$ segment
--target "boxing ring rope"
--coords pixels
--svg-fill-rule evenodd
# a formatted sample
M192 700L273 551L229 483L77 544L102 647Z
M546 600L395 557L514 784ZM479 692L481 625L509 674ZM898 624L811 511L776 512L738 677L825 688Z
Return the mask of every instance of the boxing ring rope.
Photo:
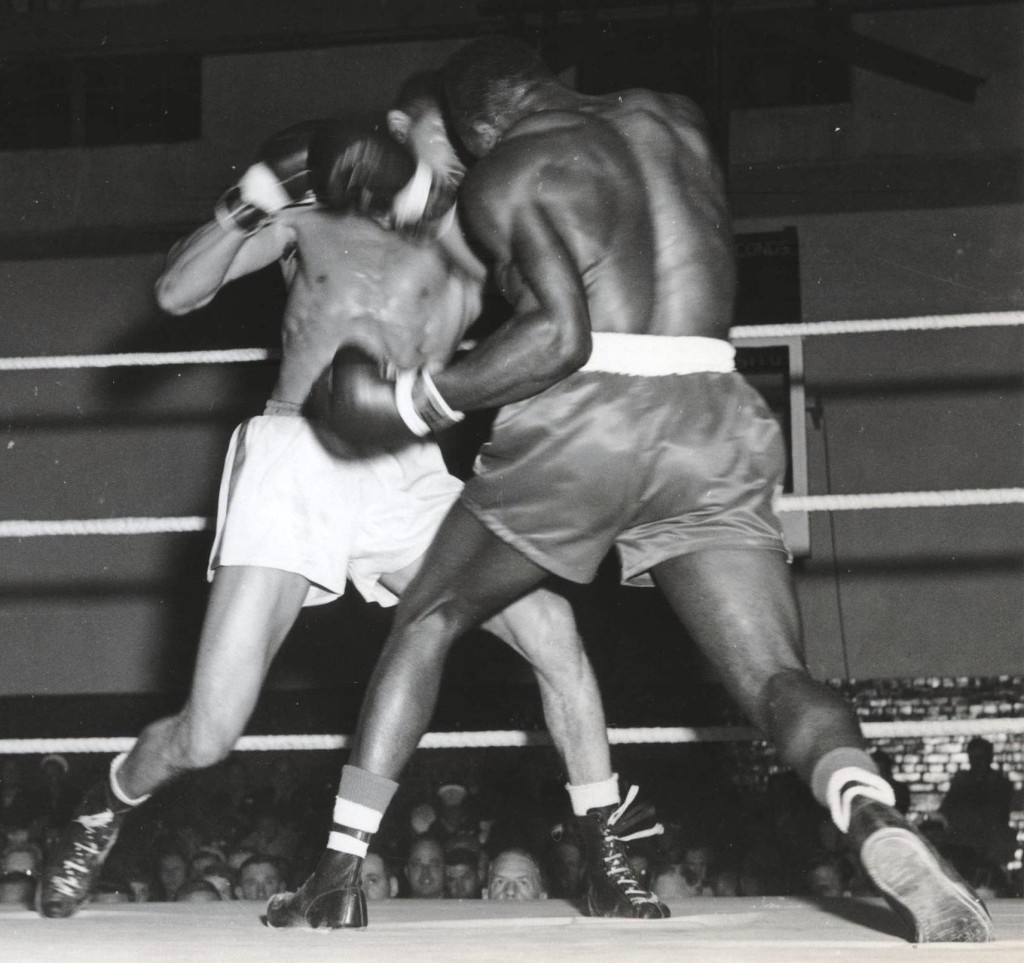
M777 512L825 512L936 507L956 507L1024 504L1024 488L981 489L830 495L778 495L774 507ZM38 520L0 520L0 538L18 538L47 536L118 535L197 532L214 529L214 519L202 516L176 517L128 517L104 519Z
M770 337L793 337L892 332L914 332L985 327L1024 327L1024 310L968 314L930 315L903 318L830 321L764 325L747 325L730 329L729 338L732 342ZM264 362L278 360L279 352L263 348L229 349L165 352L19 357L0 358L0 371L57 370L87 368Z
M998 312L745 326L729 330L732 342L773 337L796 337L1024 326L1024 311ZM1024 488L954 490L826 495L778 495L774 506L778 512L824 512L1024 504ZM268 362L277 360L280 353L263 347L215 350L0 358L0 372L115 367ZM214 529L214 520L200 515L173 518L145 517L59 520L0 520L0 538L95 535L122 535L199 532ZM867 738L944 737L963 735L1024 735L1024 717L861 723ZM750 741L760 738L754 729L733 726L693 728L679 727L617 728L608 731L611 745L668 744ZM493 748L550 745L546 732L496 731L426 733L419 745L422 749ZM115 753L129 750L136 741L134 737L0 740L0 754ZM324 734L318 735L244 735L235 746L239 751L336 750L349 746L349 736Z
M1024 735L1024 718L986 718L950 720L913 720L893 722L861 722L861 728L866 738L946 738L959 736ZM614 745L675 745L758 741L761 737L754 729L740 726L717 726L713 727L669 727L613 728L608 730L609 744ZM420 741L419 748L437 750L491 748L518 748L552 745L548 733L517 730L482 730L426 733ZM54 738L0 739L0 754L95 753L117 753L130 750L136 741L135 737L89 737L85 738ZM297 734L293 735L250 735L241 737L234 747L239 751L332 751L349 747L353 737L333 734Z

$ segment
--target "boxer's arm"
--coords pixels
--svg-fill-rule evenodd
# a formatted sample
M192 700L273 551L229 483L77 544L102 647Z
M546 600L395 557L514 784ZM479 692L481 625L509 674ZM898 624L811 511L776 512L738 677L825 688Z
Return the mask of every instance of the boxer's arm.
M457 411L501 406L538 394L580 368L591 355L590 319L584 286L570 251L556 226L558 214L535 200L531 191L523 191L517 200L505 190L488 195L476 189L465 199L468 227L499 266L515 274L512 317L464 357L436 375L433 382L447 403Z
M172 246L165 268L156 283L156 299L163 310L174 315L182 315L207 305L225 283L273 264L285 251L294 238L292 229L281 223L275 223L249 236L240 231L225 229L215 218Z

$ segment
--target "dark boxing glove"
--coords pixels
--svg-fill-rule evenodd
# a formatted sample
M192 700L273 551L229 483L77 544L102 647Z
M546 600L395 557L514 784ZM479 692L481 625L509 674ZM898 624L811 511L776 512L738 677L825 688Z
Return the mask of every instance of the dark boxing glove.
M222 196L215 209L217 220L227 229L235 229L251 234L260 228L268 218L289 205L313 198L309 166L309 154L312 141L326 122L318 120L311 120L290 127L272 136L260 148L254 162L243 174L239 181Z
M393 369L357 346L347 345L338 350L330 367L325 389L319 397L319 423L339 442L331 448L362 456L377 454L396 450L462 420L464 414L452 410L441 396L428 372L423 369Z
M312 186L318 201L325 206L337 210L376 214L394 214L396 222L401 225L415 224L424 216L432 182L430 166L416 160L407 148L386 133L368 126L340 120L326 124L317 134L310 148L310 162Z

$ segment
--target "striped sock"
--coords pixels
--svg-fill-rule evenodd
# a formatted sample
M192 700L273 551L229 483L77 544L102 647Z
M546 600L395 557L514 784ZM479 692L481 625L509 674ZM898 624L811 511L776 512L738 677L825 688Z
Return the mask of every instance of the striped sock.
M344 768L334 809L333 824L326 848L365 859L370 839L379 829L381 820L398 786L396 782L347 764Z
M891 806L895 805L895 795L891 785L881 776L875 762L865 750L854 747L840 747L829 752L817 762L812 773L811 784L812 791L818 802L828 807L834 823L844 834L849 830L852 802L858 796L866 797Z

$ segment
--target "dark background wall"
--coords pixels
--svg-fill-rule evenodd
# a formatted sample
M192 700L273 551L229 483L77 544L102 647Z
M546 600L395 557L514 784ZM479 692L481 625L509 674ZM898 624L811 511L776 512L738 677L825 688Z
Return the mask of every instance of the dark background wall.
M797 231L800 252L799 295L803 320L993 311L1024 308L1024 203L1020 194L1023 4L980 3L858 13L849 22L857 34L984 80L966 99L868 65L849 69L849 98L840 103L721 108L723 102L700 89L726 150L738 232ZM275 345L281 287L271 275L241 281L196 317L162 318L150 293L170 241L199 224L263 137L294 120L331 112L380 110L410 71L440 63L462 37L315 46L306 40L241 50L212 49L202 60L202 137L181 143L0 151L0 356ZM1013 506L812 516L810 556L796 563L812 671L830 679L1014 674L1024 665L1024 594L1021 508ZM212 515L226 441L237 419L259 410L273 376L272 364L14 373L0 375L0 517L27 519ZM806 342L809 486L814 493L1020 486L1024 483L1022 329L986 328L953 332L810 339ZM178 692L187 679L205 597L207 534L2 540L0 544L0 695ZM599 668L617 680L632 653L650 653L653 679L670 699L705 676L652 591L613 592L611 576L578 601ZM271 676L278 692L329 690L355 705L388 619L384 612L350 599L305 616ZM457 652L453 685L471 689L527 678L520 667L486 637Z

